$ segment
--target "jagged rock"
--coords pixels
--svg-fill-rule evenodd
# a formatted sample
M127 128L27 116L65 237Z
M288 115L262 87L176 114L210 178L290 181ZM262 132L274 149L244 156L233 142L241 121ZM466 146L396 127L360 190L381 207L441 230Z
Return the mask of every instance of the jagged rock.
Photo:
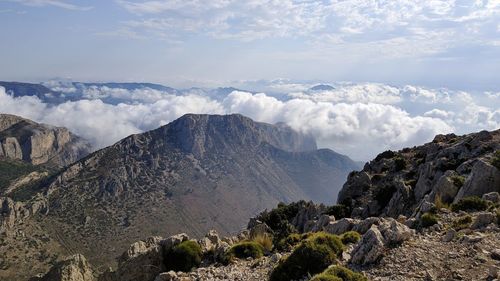
M262 223L254 226L253 228L249 229L250 233L250 238L266 235L272 234L272 229L264 223Z
M323 228L325 232L338 235L342 234L348 231L352 230L355 225L360 222L359 220L350 218L343 218L341 219L333 222L327 225Z
M442 201L445 202L449 203L453 201L459 190L459 186L455 185L452 179L453 176L458 176L458 175L455 171L447 170L444 175L439 178L437 182L434 186L433 188L433 192L434 196L440 196Z
M299 232L304 232L305 228L309 227L308 222L312 220L316 220L320 215L324 213L325 209L325 206L321 204L319 205L311 203L313 202L308 202L304 205L300 205L299 208L297 215L294 218L291 223Z
M310 231L315 232L322 231L326 226L335 222L335 217L333 216L325 215L321 215L314 225ZM305 228L310 228L306 222L306 226ZM309 232L305 230L304 228L304 233L305 232Z
M164 250L168 250L181 243L182 242L189 240L189 236L188 235L184 233L180 233L169 237L161 241L160 243L163 247Z
M494 249L493 251L492 249L491 256L492 258L496 260L500 260L500 249Z
M340 203L345 202L354 198L356 198L362 195L364 190L369 189L371 185L371 181L370 177L366 172L362 171L358 172L354 171L349 174L346 182L341 190L338 195L338 202Z
M493 192L500 192L500 170L480 158L474 165L472 169L471 173L467 178L463 186L459 191L454 201L455 202L465 197L472 196L477 196L481 197L483 194Z
M428 212L434 208L435 208L435 205L434 204L429 202L425 200L424 200L420 206L420 211L421 213L425 213Z
M352 230L362 234L366 233L371 227L373 225L378 225L382 222L382 218L376 217L369 217L355 224Z
M391 218L386 218L378 227L384 239L386 246L392 246L397 245L407 240L412 236L414 232L405 225L400 223L395 220Z
M158 237L151 237L144 241L140 241L132 244L129 248L118 260L118 266L115 272L108 274L107 278L110 280L123 281L133 281L137 280L148 281L153 281L157 275L165 270L165 266L163 260L163 251L161 243L165 241Z
M487 226L487 225L496 221L496 217L493 213L487 212L482 212L478 214L475 219L471 226L471 229L478 229Z
M500 196L499 192L491 192L489 193L483 194L482 199L488 201L489 201L493 203L500 203Z
M90 265L87 261L83 255L78 254L70 257L65 260L58 263L51 268L49 272L39 279L39 281L95 281L94 273Z
M225 255L226 253L231 247L228 243L224 242L222 242L218 244L214 251L214 260L220 262L224 261L225 259Z
M173 271L168 271L170 272L165 272L161 273L156 277L154 281L175 281L177 277L177 274Z
M385 248L384 245L384 239L380 231L376 226L372 226L363 236L360 242L356 246L351 253L351 258L350 262L355 264L364 265L375 263L382 257Z

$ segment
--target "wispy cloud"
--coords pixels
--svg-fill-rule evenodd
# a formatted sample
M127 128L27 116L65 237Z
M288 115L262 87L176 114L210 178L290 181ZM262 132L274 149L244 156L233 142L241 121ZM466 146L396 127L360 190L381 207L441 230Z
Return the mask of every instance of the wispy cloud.
M94 7L88 6L82 6L70 3L66 1L58 0L9 0L10 2L14 2L22 4L26 6L38 7L51 6L70 10L87 11L92 9Z

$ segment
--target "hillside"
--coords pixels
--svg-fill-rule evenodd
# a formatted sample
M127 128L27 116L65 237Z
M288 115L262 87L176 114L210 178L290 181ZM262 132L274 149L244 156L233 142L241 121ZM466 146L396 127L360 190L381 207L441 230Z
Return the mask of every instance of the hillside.
M40 252L46 245L51 252L64 254L83 253L93 264L112 265L116 256L132 242L151 235L173 234L182 231L194 236L200 236L213 227L222 233L232 233L240 230L248 218L265 209L273 207L280 201L289 202L304 199L320 202L334 202L335 196L349 172L357 168L356 164L347 157L326 149L317 150L314 139L296 132L283 125L273 125L255 122L240 115L197 115L189 114L155 130L128 137L111 146L96 152L71 165L54 177L44 190L42 204L44 212L31 217L22 225L36 228L37 234L47 237L34 243L33 251Z

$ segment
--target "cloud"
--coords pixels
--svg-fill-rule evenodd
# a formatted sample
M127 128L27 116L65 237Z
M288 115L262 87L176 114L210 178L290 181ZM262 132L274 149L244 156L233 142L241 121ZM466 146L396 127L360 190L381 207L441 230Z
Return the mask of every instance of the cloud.
M18 3L22 4L26 6L39 7L50 6L71 10L87 11L92 9L94 7L88 6L82 6L69 3L67 1L57 0L7 0L9 1Z

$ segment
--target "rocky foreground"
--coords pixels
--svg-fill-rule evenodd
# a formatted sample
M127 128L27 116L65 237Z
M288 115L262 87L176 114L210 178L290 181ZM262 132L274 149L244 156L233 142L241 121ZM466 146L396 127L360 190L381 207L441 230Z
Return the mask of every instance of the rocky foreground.
M325 214L325 206L308 203L300 203L290 222L295 229L304 229L303 233L324 232L341 236L345 233L354 231L362 235L356 243L345 243L344 249L338 257L337 263L363 275L365 279L339 279L343 280L497 280L500 276L500 214L498 210L500 195L496 193L490 193L483 196L482 202L488 206L488 210L483 211L463 210L433 207L431 211L436 220L430 223L423 219L416 220L402 216L396 219L373 217L363 219L345 218L337 219L332 215ZM42 281L54 280L77 281L115 281L140 280L149 281L232 280L268 280L277 266L284 263L299 246L293 246L289 249L278 250L277 244L261 257L251 258L235 259L227 264L223 256L234 246L258 236L277 233L263 222L254 219L250 221L248 229L234 236L220 238L216 231L210 231L203 239L195 240L203 252L203 259L199 267L187 272L168 270L165 265L165 255L169 250L190 238L184 233L167 238L153 237L135 243L119 258L118 267L100 274L88 264L83 256L75 255L53 267L48 273L32 279ZM301 280L325 280L314 277L315 273L304 274Z

